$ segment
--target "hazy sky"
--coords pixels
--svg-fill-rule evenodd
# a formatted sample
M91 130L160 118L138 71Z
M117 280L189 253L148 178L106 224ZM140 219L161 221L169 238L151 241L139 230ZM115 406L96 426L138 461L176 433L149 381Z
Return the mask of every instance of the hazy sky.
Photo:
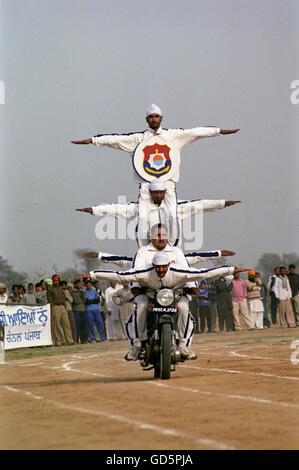
M226 129L241 128L239 134L198 141L182 150L181 179L177 186L179 198L241 199L244 203L204 216L204 249L222 248L237 251L233 263L254 266L263 252L299 252L299 202L298 127L299 105L290 103L291 83L299 77L299 5L297 0L215 0L211 2L199 0L168 0L147 2L134 0L0 0L1 44L0 80L5 83L5 104L0 104L1 152L0 200L1 230L1 256L17 269L32 272L40 268L51 275L53 262L60 271L74 264L73 249L86 247L113 253L134 254L138 245L132 241L105 240L101 242L95 237L96 218L74 211L78 207L85 207L105 202L117 202L118 195L126 195L128 201L137 200L138 188L132 177L130 156L126 153L102 147L71 145L70 140L86 138L99 133L140 131L146 129L145 110L150 103L158 103L164 112L163 127L190 127L213 125Z

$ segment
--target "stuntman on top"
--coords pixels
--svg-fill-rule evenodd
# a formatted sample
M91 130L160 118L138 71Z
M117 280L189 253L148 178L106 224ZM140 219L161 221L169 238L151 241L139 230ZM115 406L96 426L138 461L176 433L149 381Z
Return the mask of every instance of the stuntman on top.
M215 127L197 127L190 129L165 129L160 126L164 115L157 105L151 104L146 111L146 118L149 128L145 131L126 134L100 134L85 140L71 141L75 144L93 144L99 147L107 146L127 152L131 155L135 179L139 184L139 199L137 242L139 246L145 246L149 243L151 223L150 224L151 198L149 188L150 182L156 180L163 181L166 189L164 200L166 211L163 215L169 232L169 242L174 245L181 236L178 225L177 216L177 197L175 183L179 181L181 157L181 149L187 145L201 138L236 133L240 129L226 130Z

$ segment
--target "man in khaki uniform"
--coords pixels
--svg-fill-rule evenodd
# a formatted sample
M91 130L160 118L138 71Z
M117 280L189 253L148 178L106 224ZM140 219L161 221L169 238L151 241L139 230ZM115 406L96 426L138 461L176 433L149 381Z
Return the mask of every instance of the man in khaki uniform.
M66 307L66 299L64 294L63 289L60 285L60 275L53 275L52 278L53 284L48 290L48 301L51 305L51 310L52 314L51 317L53 321L53 340L56 346L61 346L62 342L61 335L59 329L61 327L63 331L67 345L74 344L74 340L72 336L68 315Z

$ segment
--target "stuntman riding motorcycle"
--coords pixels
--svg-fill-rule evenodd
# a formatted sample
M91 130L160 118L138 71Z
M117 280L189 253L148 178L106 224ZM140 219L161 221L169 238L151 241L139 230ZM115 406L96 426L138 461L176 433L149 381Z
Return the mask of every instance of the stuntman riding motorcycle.
M92 278L114 280L120 283L125 282L136 282L142 287L146 287L148 297L153 295L151 291L159 289L163 287L174 289L182 288L189 282L218 277L224 275L233 275L235 271L240 272L248 271L248 268L238 268L231 266L226 266L211 268L196 269L175 267L170 265L170 260L167 254L163 252L157 252L152 259L152 265L146 268L140 269L135 268L127 271L114 271L94 270L89 273ZM177 335L178 343L178 347L182 354L187 359L196 359L196 354L189 350L185 335L189 314L189 307L187 297L182 297L178 303Z
M152 228L151 241L146 247L139 248L134 258L123 256L104 254L91 252L84 255L93 258L97 257L102 262L113 263L119 266L120 270L126 270L132 268L143 268L151 266L154 254L158 251L166 253L169 257L171 264L182 269L206 260L214 259L221 256L231 256L235 254L234 252L225 250L217 250L205 252L192 252L185 255L180 248L169 245L167 234L167 228L160 224ZM128 318L126 324L126 329L131 348L124 358L127 360L137 360L142 342L147 340L147 320L148 296L141 292L137 294L138 284L134 286L135 289L134 296L135 307L132 313ZM187 349L191 344L194 331L195 321L190 311L188 304L189 299L186 296L186 308L188 308L188 318L186 319L185 340L185 355L190 359L196 355L191 352L187 353ZM195 282L186 286L190 288L196 287Z

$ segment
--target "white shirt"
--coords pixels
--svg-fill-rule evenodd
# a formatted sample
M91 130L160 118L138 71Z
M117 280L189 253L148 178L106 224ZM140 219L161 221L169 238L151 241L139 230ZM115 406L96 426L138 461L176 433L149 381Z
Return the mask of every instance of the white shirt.
M107 311L111 311L113 321L119 319L119 307L113 300L113 295L124 286L117 284L114 289L112 286L108 287L105 291L106 309Z
M274 292L274 287L276 280L278 277L274 274L270 276L268 280L267 286L268 290L270 290ZM274 282L272 288L271 287L272 279L274 279Z
M276 297L277 298L281 300L286 300L291 298L292 296L292 294L288 278L285 275L285 278L287 282L287 288L284 288L282 279L279 277L276 278L275 283L273 289L274 292Z
M171 147L175 147L178 151L177 155L178 163L178 169L175 174L171 177L171 181L175 182L179 182L180 150L187 145L201 138L216 136L220 134L220 128L212 127L198 127L190 129L163 129L160 127L156 132L150 128L145 131L126 134L103 134L92 137L92 143L97 146L107 146L127 152L132 156L138 144L151 138L155 135L159 136ZM145 181L134 171L134 175L137 182L142 183Z
M8 294L6 293L2 294L0 296L0 304L6 304L8 300Z

